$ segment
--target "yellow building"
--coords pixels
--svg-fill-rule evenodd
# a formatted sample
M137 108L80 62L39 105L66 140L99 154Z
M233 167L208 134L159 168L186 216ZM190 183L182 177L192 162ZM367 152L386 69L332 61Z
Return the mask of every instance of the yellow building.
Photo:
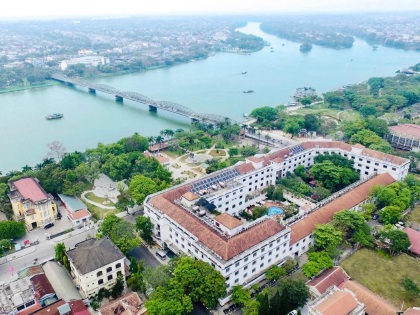
M39 184L37 179L31 178L25 178L9 183L10 190L9 197L11 201L15 219L17 221L24 221L28 230L32 230L38 227L42 227L51 222L55 221L57 214L57 207L53 200L52 196L46 193Z

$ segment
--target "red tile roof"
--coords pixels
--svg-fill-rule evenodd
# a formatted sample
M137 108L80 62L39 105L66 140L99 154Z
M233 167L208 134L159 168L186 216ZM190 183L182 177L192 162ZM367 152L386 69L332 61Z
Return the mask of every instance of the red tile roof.
M194 216L174 202L193 187L190 185L184 185L155 196L151 198L148 203L154 207L167 215L173 220L197 237L199 241L212 251L219 255L223 259L227 261L250 248L285 229L285 227L274 220L268 219L230 238L226 237L209 226Z
M241 225L242 225L242 223L241 221L226 213L222 213L214 218L214 220L220 223L226 227L230 229L233 229Z
M320 303L314 307L318 311L323 315L347 315L358 306L358 302L353 296L350 292L342 291L337 291L333 293Z
M72 219L70 220L78 220L82 218L87 218L91 217L91 213L86 209L81 209L83 210L75 211L76 212L67 211L68 216Z
M348 280L339 288L345 288L355 293L357 298L361 303L365 304L365 312L370 315L395 315L398 309L389 302L374 293L359 283L352 280Z
M193 201L199 199L199 196L198 196L192 192L189 191L187 192L186 193L182 195L182 197L189 201Z
M398 125L389 127L391 133L397 134L401 136L408 136L413 137L417 139L420 139L420 126L412 124L400 124L402 125Z
M350 209L356 206L362 202L367 198L372 187L376 185L388 185L394 182L395 180L392 176L387 173L378 175L363 183L347 193L339 197L311 213L306 217L291 226L292 230L290 244L291 246L312 233L317 225L327 223L331 221L335 213L346 209Z
M143 302L135 292L131 292L111 302L105 306L100 308L98 311L101 315L139 315L144 314L148 311L143 307Z
M58 308L66 304L67 303L63 300L61 299L49 305L39 309L38 310L31 313L29 314L32 315L60 315ZM90 314L83 302L84 301L78 300L73 300L68 303L72 312L68 314L70 315L90 315Z
M346 272L340 267L334 267L323 272L323 273L312 280L308 281L307 284L308 286L313 287L318 291L319 295L323 295L327 290L333 286L338 286L350 278Z
M42 201L48 199L48 197L44 190L42 188L34 178L24 178L13 182L13 184L24 199L28 199L32 201L33 202L37 202Z
M255 170L255 168L252 163L244 163L246 164L239 165L235 167L238 172L242 175L246 174Z
M415 307L407 309L404 313L404 315L420 315L420 307Z
M30 279L30 280L33 285L35 292L39 294L39 298L41 298L49 294L55 294L55 292L51 284L45 274L38 274L34 276Z
M420 255L420 232L408 227L407 227L403 229L406 234L407 234L410 241L411 245L409 249L412 252L418 255Z

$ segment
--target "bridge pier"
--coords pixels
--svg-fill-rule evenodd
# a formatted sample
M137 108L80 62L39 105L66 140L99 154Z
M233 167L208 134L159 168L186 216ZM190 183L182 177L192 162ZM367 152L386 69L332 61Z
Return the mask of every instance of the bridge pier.
M115 98L116 101L119 102L123 102L123 97L118 95L116 95Z
M191 117L191 124L193 124L197 122L200 122L200 119L193 117Z
M157 107L152 105L149 105L149 111L152 112L157 112Z
M74 84L69 82L65 82L66 85L72 87L74 86Z
M96 94L96 90L93 88L88 88L88 92L92 94Z

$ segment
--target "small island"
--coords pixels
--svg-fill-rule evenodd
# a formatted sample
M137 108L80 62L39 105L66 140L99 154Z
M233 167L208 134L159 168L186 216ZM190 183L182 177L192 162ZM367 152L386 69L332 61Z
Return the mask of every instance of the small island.
M303 43L300 46L300 52L305 53L309 52L310 50L311 52L312 46L313 45L307 42Z

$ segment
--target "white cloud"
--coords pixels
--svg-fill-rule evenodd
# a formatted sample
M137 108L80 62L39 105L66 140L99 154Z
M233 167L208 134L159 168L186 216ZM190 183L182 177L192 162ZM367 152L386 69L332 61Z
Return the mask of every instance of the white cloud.
M299 0L154 0L150 1L144 0L70 0L66 1L38 0L12 0L1 5L0 17L5 18L37 16L62 16L123 15L127 14L136 15L165 14L208 14L221 13L225 14L260 13L275 13L301 11L309 12L334 11L385 11L420 10L420 0L414 0Z

